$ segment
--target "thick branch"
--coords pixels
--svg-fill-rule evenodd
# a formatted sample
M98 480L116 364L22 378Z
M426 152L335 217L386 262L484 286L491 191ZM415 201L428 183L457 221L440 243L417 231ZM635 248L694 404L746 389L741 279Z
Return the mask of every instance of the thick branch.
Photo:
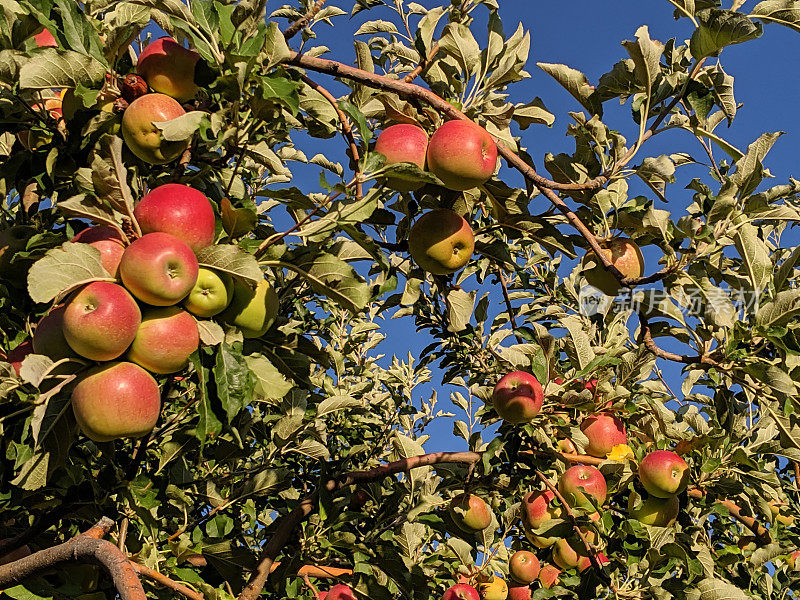
M299 32L310 23L323 7L326 1L327 0L317 0L317 1L308 12L286 29L284 36L287 41Z
M180 583L176 582L163 574L138 563L131 562L133 569L141 576L149 578L165 587L170 589L192 600L204 600L204 595Z

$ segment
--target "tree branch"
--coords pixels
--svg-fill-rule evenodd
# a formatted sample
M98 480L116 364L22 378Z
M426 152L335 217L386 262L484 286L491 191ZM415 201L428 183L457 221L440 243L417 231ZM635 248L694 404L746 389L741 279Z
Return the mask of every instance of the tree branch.
M736 504L730 500L718 499L713 500L727 509L732 517L741 523L753 533L756 537L756 542L762 546L768 545L772 540L769 531L757 522L755 518L742 514L742 509ZM695 499L701 499L706 496L705 492L701 489L694 487L687 490L688 496Z
M140 575L156 582L163 586L172 590L192 600L206 600L203 594L171 579L165 575L144 565L131 561L132 568Z
M667 351L659 347L653 338L648 316L639 311L640 325L640 333L641 341L650 352L658 358L662 358L668 360L685 364L701 364L719 368L721 366L719 362L704 354L696 356L686 356Z
M318 0L307 13L288 27L284 33L284 37L288 41L310 23L323 7L326 1L327 0Z
M403 78L403 81L407 83L411 83L421 74L423 70L429 66L441 48L438 41L431 49L427 57L416 67Z

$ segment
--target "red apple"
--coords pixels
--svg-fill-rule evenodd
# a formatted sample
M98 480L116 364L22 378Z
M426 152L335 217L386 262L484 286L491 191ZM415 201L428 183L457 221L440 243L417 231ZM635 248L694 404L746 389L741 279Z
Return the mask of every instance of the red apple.
M110 275L116 278L118 275L118 269L120 260L125 249L124 240L122 236L118 230L110 226L95 226L82 230L70 241L89 244L100 251L102 265Z
M44 28L41 32L33 36L35 42L38 47L58 47L58 44L53 35L48 29Z
M497 147L493 138L487 131L472 121L464 120L453 120L445 123L434 132L428 145L427 158L428 167L444 184L447 188L458 191L467 190L483 184L493 175L497 164Z
M182 102L188 101L196 95L198 88L194 81L195 67L201 56L196 52L183 47L170 37L162 37L149 43L138 57L137 66L137 71L147 82L153 90L170 96Z
M495 386L492 397L492 401L495 409L502 419L513 424L519 424L529 422L539 413L544 399L543 389L536 377L531 374L521 371L514 371L503 376Z
M133 298L122 286L108 282L97 281L88 284L78 291L66 304L64 309L62 330L65 339L71 348L81 356L95 361L108 361L119 357L133 341L141 321L140 309Z
M787 563L791 570L795 571L800 570L800 550L792 552L787 559Z
M612 240L601 242L600 246L604 254L625 277L641 277L644 272L644 259L638 246L631 240L624 238L617 238ZM588 283L608 295L613 296L619 294L622 288L616 277L604 267L594 253L590 251L583 259L583 273ZM593 267L589 262L595 263Z
M518 584L512 583L508 590L508 600L531 600L532 596L532 591L530 585L524 584Z
M188 365L189 357L199 347L199 335L197 323L191 314L174 306L144 309L141 324L127 354L127 359L154 373L163 374L173 373L182 370Z
M160 394L157 382L152 376L139 366L128 362L115 362L96 367L88 372L73 389L71 400L76 419L84 434L94 441L109 441L119 438L132 438L141 437L152 431L157 421L160 410Z
M458 527L467 532L476 532L484 529L490 525L492 521L492 513L487 503L481 498L473 494L462 493L454 497L450 503L449 510L451 516Z
M480 596L477 590L473 587L464 583L459 583L446 590L441 600L480 600Z
M651 496L644 498L640 498L638 502L634 502L631 496L628 507L630 517L636 519L644 524L657 527L667 527L672 525L675 521L679 513L680 503L678 497L674 496L667 498L659 498Z
M545 522L562 517L562 509L555 500L555 495L549 490L542 491L532 491L526 494L522 500L521 513L522 524L528 538L534 545L540 548L550 547L559 537L546 537L533 534L533 530L540 528Z
M556 566L548 564L543 566L542 567L539 576L539 581L542 587L546 589L549 589L558 583L558 578L561 572Z
M610 453L614 446L621 444L627 444L627 436L625 427L621 420L614 416L602 413L588 416L581 423L580 429L587 437L589 442L585 449L586 453L592 456L604 458Z
M176 237L167 233L155 232L146 234L129 245L123 254L119 269L122 282L140 301L156 306L167 306L176 304L188 295L193 288L198 276L199 267L197 259L189 246Z
M597 505L602 505L605 501L607 493L607 484L602 474L597 468L587 465L576 465L569 468L560 478L558 484L559 491L568 503L572 506L580 506L591 509L593 505L587 496L592 498Z
M399 163L413 163L421 169L425 169L426 154L428 142L427 132L416 125L406 124L396 124L387 128L379 135L375 145L375 151L385 156L387 165ZM396 177L391 177L386 180L389 187L398 191L411 191L421 188L424 182Z
M56 361L66 358L72 358L77 356L69 345L64 336L63 327L63 320L66 305L59 305L50 310L51 311L41 318L34 331L32 339L33 346L35 354L45 355Z
M134 215L140 226L143 233L161 232L168 233L182 240L195 252L212 244L215 236L215 215L210 201L203 193L186 185L171 183L156 187L141 199L134 210Z
M356 597L353 591L349 586L343 584L339 584L330 588L326 596L326 600L356 600Z
M536 555L528 551L516 551L509 560L509 573L511 578L520 583L528 585L532 583L537 579L540 569L540 564Z
M121 125L121 129L125 143L133 154L143 161L150 164L162 164L170 162L178 158L189 145L190 140L167 141L162 139L161 132L153 123L169 121L185 114L183 107L174 99L167 95L156 93L151 93L136 98L124 111Z
M469 262L475 247L474 235L468 222L458 214L448 209L435 209L425 213L416 221L409 232L408 240L410 253L416 263L424 270L436 275L446 275L459 270Z
M660 498L667 498L681 493L686 489L690 475L689 468L686 462L674 452L663 450L657 450L645 456L640 463L638 471L640 481L650 495Z
M323 591L318 591L317 594L317 600L326 600L327 596L327 592Z
M579 537L575 536L568 539L560 538L553 548L552 558L554 563L562 569L578 568L581 571L585 569L587 565L591 565L591 561L582 540ZM589 544L594 544L597 538L596 534L591 530L580 528L583 534Z
M11 365L18 376L19 376L22 363L26 357L34 352L33 345L31 340L25 340L19 344L7 354L6 361Z

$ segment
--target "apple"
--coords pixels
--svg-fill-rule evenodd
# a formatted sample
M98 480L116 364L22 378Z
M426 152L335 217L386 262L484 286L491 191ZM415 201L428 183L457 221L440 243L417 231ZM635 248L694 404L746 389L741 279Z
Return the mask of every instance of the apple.
M492 513L487 503L481 498L473 494L462 493L454 497L451 502L449 508L450 515L458 527L464 531L472 533L480 531L488 527L492 521Z
M168 233L182 240L195 252L213 244L215 235L215 215L210 201L202 192L186 185L170 183L156 187L141 199L134 209L134 215L144 234L155 232Z
M504 579L495 575L490 581L482 582L478 584L478 591L482 600L506 600L508 593L508 586Z
M800 570L800 550L792 552L787 559L787 563L791 570L795 571Z
M51 142L53 138L52 132L46 129L28 130L19 131L16 135L21 145L28 150L33 150ZM40 114L46 111L50 118L57 122L63 120L63 99L59 96L47 98L41 102L34 103L31 108L36 112Z
M6 357L6 361L11 365L17 375L19 376L22 363L27 356L34 352L33 345L31 340L25 340L9 351Z
M52 309L40 319L34 331L32 338L33 349L36 354L45 355L56 361L66 358L73 358L77 356L66 340L63 330L63 322L66 305L59 305Z
M539 581L542 587L546 589L549 589L558 583L558 578L561 572L557 567L549 564L542 566L539 575Z
M602 413L588 416L581 422L580 430L587 436L589 442L585 449L586 453L595 457L605 458L610 453L614 446L621 444L627 444L627 436L625 427L621 420L615 416Z
M529 422L539 413L544 399L544 393L541 385L534 375L521 371L514 371L503 376L495 386L492 396L492 401L495 409L504 421L514 424L519 424Z
M788 505L784 502L778 502L774 500L770 500L767 504L769 505L771 513L773 517L773 521L777 521L785 526L789 527L793 525L795 521L795 517L793 515L781 514L782 509L784 512L788 509Z
M626 277L641 277L644 272L644 260L638 245L626 238L617 238L612 240L604 241L600 243L603 253L620 272ZM584 276L589 284L610 296L614 296L620 293L622 287L614 275L606 269L594 253L590 251L584 258L582 264ZM594 263L592 267L589 262Z
M329 589L326 596L326 600L356 600L356 597L353 591L349 586L342 584L338 584Z
M428 135L422 128L411 124L396 124L386 128L378 137L374 150L385 156L387 165L399 163L413 163L421 169L425 168ZM405 179L398 177L389 177L386 183L392 189L405 192L413 191L423 186L424 182Z
M427 168L438 177L448 189L459 191L467 190L482 185L493 175L497 165L497 146L491 135L484 129L472 121L464 120L453 120L445 123L436 130L430 139L427 152Z
M664 450L657 450L646 455L642 460L638 469L639 479L646 490L650 495L660 498L667 498L681 493L686 489L690 474L688 465L680 456L673 452Z
M442 600L480 600L480 596L477 590L470 585L463 583L459 583L447 589L442 597Z
M408 240L410 253L416 263L424 270L436 275L446 275L459 270L469 262L475 246L474 235L468 222L458 214L448 209L435 209L425 213L416 221L409 232Z
M531 552L522 550L514 553L509 561L509 571L510 577L519 583L529 585L537 579L540 569L540 564L538 558Z
M196 283L183 303L185 309L197 316L207 318L218 314L228 307L233 298L234 283L232 277L227 274L200 266Z
M591 565L591 560L588 555L586 548L583 542L577 535L568 539L562 538L553 546L552 556L553 562L562 569L576 568L580 571ZM582 533L587 542L591 545L596 543L597 537L594 531L585 528L581 528Z
M191 314L174 306L145 309L142 316L142 321L127 354L127 359L154 373L161 374L173 373L183 369L189 364L189 356L199 347L199 335L197 323Z
M120 84L120 88L122 96L128 103L133 102L135 99L148 93L148 85L142 77L136 74L127 74L122 80Z
M190 140L167 141L162 139L161 132L153 123L168 121L185 114L183 107L174 99L167 95L156 93L149 93L135 99L124 111L121 126L124 141L132 153L144 162L151 164L162 164L170 162L176 159L188 148Z
M369 499L369 494L362 488L358 488L353 494L350 501L349 507L354 510L359 510L365 506Z
M524 584L518 584L512 583L508 590L508 600L531 600L532 596L532 592L530 585Z
M635 519L644 524L657 527L668 527L674 524L679 512L680 504L678 497L674 496L667 498L659 498L651 496L644 498L640 498L638 502L634 504L633 495L629 500L628 511L630 517Z
M255 289L239 279L234 279L233 299L227 309L218 316L222 321L237 326L245 338L256 338L264 335L277 317L279 305L278 297L274 289L266 279L262 280Z
M570 439L566 438L561 438L556 444L557 449L561 452L567 454L577 454L577 449L574 443Z
M167 306L176 304L185 298L193 288L197 280L199 269L197 258L188 245L178 238L167 233L156 232L146 234L129 245L123 254L119 267L120 276L124 285L141 301L156 306Z
M34 35L33 38L37 46L41 48L44 47L58 47L58 43L55 39L53 35L48 29L44 28L42 31Z
M597 468L587 465L576 465L569 468L560 478L558 484L558 490L571 506L579 506L589 509L593 508L593 503L587 497L591 497L596 505L602 505L605 501L607 493L607 486L604 476Z
M546 537L533 534L533 530L540 528L547 521L563 517L563 510L555 501L555 494L549 490L531 491L523 497L521 509L521 520L527 537L534 545L540 548L545 548L554 544L558 537Z
M76 420L84 434L91 439L98 442L109 441L120 438L135 438L144 436L154 429L160 410L160 394L157 382L149 373L137 365L127 362L114 362L93 368L76 384L72 392L71 401Z
M111 276L116 278L118 275L118 269L120 260L125 249L125 242L120 232L112 226L94 226L83 230L73 237L71 242L85 243L94 247L101 252L101 261L105 269Z
M317 591L317 600L326 600L327 596L327 592L321 591Z
M114 283L99 281L95 281L84 286L67 302L64 309L62 329L65 340L76 353L91 360L102 361L110 361L120 356L133 341L141 321L140 309L126 289Z
M138 57L136 68L138 73L144 78L153 90L170 96L182 102L188 101L196 95L198 88L194 81L195 67L201 56L196 52L183 47L170 37L166 36L153 41L145 47Z

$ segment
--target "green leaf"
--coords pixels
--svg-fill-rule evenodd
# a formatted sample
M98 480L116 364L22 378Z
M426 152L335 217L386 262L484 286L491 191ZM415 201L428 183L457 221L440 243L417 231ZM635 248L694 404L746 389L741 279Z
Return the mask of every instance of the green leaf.
M168 121L153 122L154 126L161 131L161 137L166 141L171 142L189 140L200 127L201 123L204 119L208 119L207 113L203 111L191 111Z
M467 328L472 317L477 291L472 291L468 292L458 288L454 288L449 291L446 296L448 331L455 332L462 331Z
M262 68L268 69L291 57L291 51L286 42L285 38L276 21L270 21L267 26L265 43L261 56Z
M555 116L545 108L543 101L537 97L528 103L515 105L512 119L520 125L520 129L525 130L532 124L543 124L551 127L555 121Z
M567 316L560 320L561 324L568 330L570 342L567 349L568 354L576 361L577 366L581 369L585 368L595 357L595 353L592 349L585 325L581 319L575 316Z
M649 94L653 84L660 74L660 59L664 49L664 45L660 42L650 39L649 30L647 26L641 26L636 33L636 41L623 41L623 45L634 62L634 75L638 82L646 89Z
M19 85L23 89L73 88L80 84L87 86L92 86L102 81L106 71L105 65L93 57L69 50L58 50L54 48L45 48L35 53L33 57L22 65L19 72Z
M282 399L295 385L288 381L284 376L267 358L261 355L252 355L244 357L246 363L255 379L255 393L267 399Z
M217 244L202 249L197 252L198 263L202 266L225 272L242 279L255 286L265 278L255 257L243 250L238 246L230 244Z
M794 30L800 32L800 4L795 0L766 0L756 5L753 10L750 16L757 18L765 22L781 24Z
M351 266L344 261L330 254L324 253L314 256L307 256L299 264L295 264L278 261L266 261L262 264L270 266L276 266L288 269L296 273L308 281L317 292L327 296L346 309L356 312L363 310L369 300L371 294L369 286L355 271Z
M91 178L95 193L99 198L109 204L112 209L124 215L133 215L134 202L131 190L127 182L127 170L122 159L122 149L123 143L121 137L106 134L101 137L92 154Z
M589 83L586 77L582 72L562 64L537 63L537 66L552 77L560 84L583 106L593 115L597 114L602 117L602 106Z
M250 370L240 350L224 342L218 347L215 366L213 372L218 396L230 422L236 417L241 410L251 402L254 385Z
M197 392L198 396L198 411L199 419L194 431L195 435L201 444L205 444L209 437L218 434L222 431L222 424L214 413L211 404L211 400L208 393L209 373L209 369L204 366L201 359L200 354L204 351L201 349L199 353L194 353L191 358L198 380Z
M755 23L745 15L733 11L717 9L705 9L697 13L699 26L692 35L690 42L690 50L695 60L718 54L726 46L745 42L760 37L763 31L761 23Z
M734 237L734 243L743 261L742 268L745 274L749 279L756 294L760 295L771 279L773 268L768 245L758 236L759 229L750 223L744 223L738 228Z
M746 154L735 163L736 171L732 178L733 182L739 187L739 192L741 196L746 196L750 194L758 187L764 176L763 160L779 137L783 135L785 132L780 131L772 133L764 133L754 142L748 146Z
M338 104L341 110L352 118L355 122L358 128L359 133L362 139L365 143L370 141L372 138L372 132L363 113L355 106L351 102L344 100L339 100Z
M325 399L317 405L317 417L322 417L337 411L351 408L361 406L361 401L347 395L336 395Z
M701 580L697 585L697 588L700 592L700 600L751 600L750 596L732 584L725 581L714 578L709 578Z
M224 332L221 326L216 322L212 320L202 320L198 319L197 323L201 344L208 346L212 346L217 345L223 342L225 338Z
M454 58L461 68L463 72L469 76L477 72L480 65L480 58L481 50L471 31L467 26L460 23L449 23L443 30L439 43L442 50Z
M94 281L115 281L104 268L101 259L100 251L88 244L67 242L60 247L48 251L44 256L31 266L28 275L28 292L34 302L41 303L49 302L62 297L81 285Z

